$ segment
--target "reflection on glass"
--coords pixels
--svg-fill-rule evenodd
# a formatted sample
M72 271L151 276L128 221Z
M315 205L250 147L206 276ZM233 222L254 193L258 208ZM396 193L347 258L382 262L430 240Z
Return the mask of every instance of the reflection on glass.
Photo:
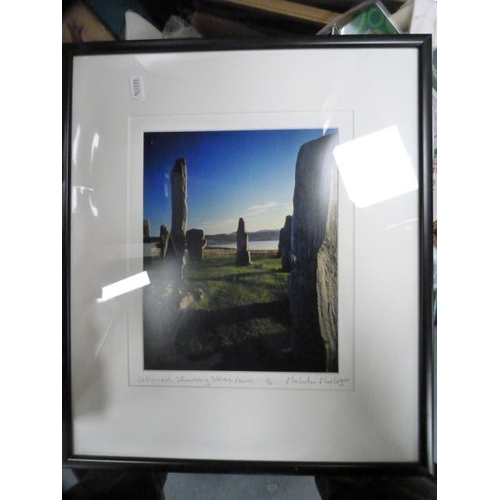
M76 158L77 160L78 152L78 148L81 130L79 125L78 124L76 131L73 141L72 148L72 161L74 165L77 163Z
M83 186L73 186L72 191L71 203L72 209L72 214L76 214L79 206L78 200L83 197L88 203L88 207L94 217L98 217L98 211L97 207L93 203L91 198L91 194L94 189ZM85 204L80 203L81 207Z
M418 181L399 132L396 126L393 126L339 145L334 151L334 156L349 197L357 207L364 208L416 190L418 186Z
M93 163L93 160L95 151L99 146L99 134L96 132L93 137L91 149L91 163Z

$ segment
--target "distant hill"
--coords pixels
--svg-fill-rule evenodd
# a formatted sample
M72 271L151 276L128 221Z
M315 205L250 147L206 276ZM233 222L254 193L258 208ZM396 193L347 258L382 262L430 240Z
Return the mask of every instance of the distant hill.
M279 240L280 229L272 230L266 230L268 229L252 232L248 232L249 240L252 241L270 241ZM227 234L227 233L208 235L204 236L209 240L212 240L222 242L236 242L236 232Z

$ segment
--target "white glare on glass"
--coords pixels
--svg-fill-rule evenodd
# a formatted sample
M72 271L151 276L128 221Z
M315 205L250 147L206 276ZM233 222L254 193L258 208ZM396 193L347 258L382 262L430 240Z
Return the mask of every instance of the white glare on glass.
M349 197L356 206L362 208L376 204L416 190L419 185L409 157L396 125L336 146L334 156Z
M147 272L142 272L132 276L109 285L102 288L102 297L96 300L99 302L104 302L113 298L124 294L143 287L150 284L149 276Z

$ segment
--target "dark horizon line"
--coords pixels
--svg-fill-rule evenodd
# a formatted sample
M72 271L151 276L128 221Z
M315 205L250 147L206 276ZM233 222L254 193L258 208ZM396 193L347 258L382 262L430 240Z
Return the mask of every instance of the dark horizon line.
M206 238L229 237L236 237L238 231L234 231L230 233L224 233L204 234L205 239ZM276 228L278 229L262 229L254 231L246 231L248 235L256 235L260 233L267 233L267 232L271 233L280 232L281 228ZM186 232L190 230L191 229L202 229L198 227L194 227L186 230ZM168 231L168 226L165 224L167 228ZM150 236L153 237L155 236Z

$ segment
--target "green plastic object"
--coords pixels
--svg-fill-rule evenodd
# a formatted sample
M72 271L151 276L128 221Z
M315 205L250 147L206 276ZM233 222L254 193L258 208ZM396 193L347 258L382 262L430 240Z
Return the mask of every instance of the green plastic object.
M392 20L390 14L381 2L377 1L367 1L341 15L331 24L327 26L318 33L318 35L342 35L373 34L381 35L400 34L399 30Z

